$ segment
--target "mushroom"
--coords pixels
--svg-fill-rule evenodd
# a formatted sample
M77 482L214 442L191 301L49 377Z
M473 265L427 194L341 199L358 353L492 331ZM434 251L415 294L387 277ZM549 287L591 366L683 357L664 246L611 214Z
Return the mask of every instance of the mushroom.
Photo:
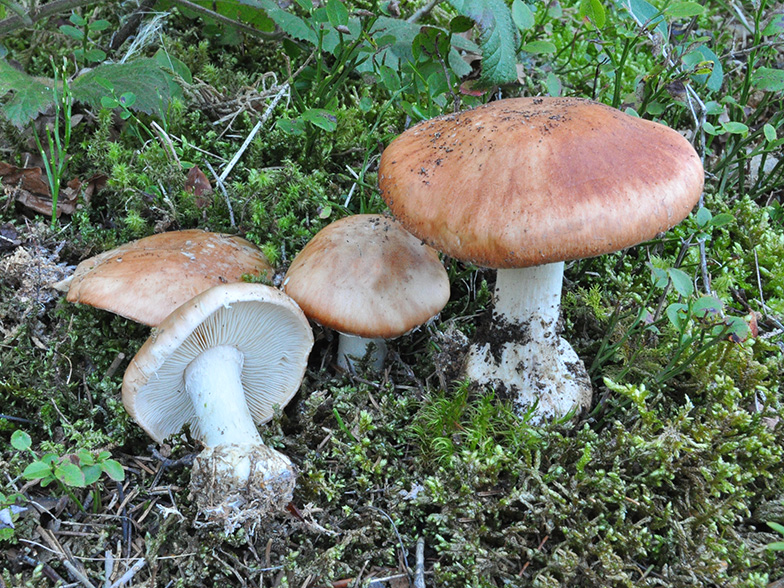
M264 445L254 423L264 423L272 417L275 406L286 406L299 387L313 341L312 332L305 316L293 300L278 290L261 284L233 283L208 289L179 307L163 321L130 362L123 379L122 398L128 414L158 443L190 424L190 432L207 447L195 458L191 486L198 508L211 520L225 520L228 529L241 522L282 507L290 502L295 482L295 472L289 458Z
M239 237L194 229L162 233L131 242L83 261L77 267L70 279L59 287L68 286L67 300L107 310L144 324L155 326L179 306L197 294L215 285L241 281L243 274L272 277L273 270L260 250L253 244Z
M386 354L385 340L403 335L436 315L447 303L450 293L448 276L436 252L409 233L394 220L380 215L363 214L343 218L321 229L294 259L284 279L283 288L300 306L308 317L339 332L338 365L345 369L354 364L352 360L364 358L370 349L370 365L377 370L381 368Z
M378 178L382 194L393 213L409 231L438 250L463 261L498 269L492 322L485 340L474 342L466 359L466 375L478 384L491 385L512 397L520 413L535 405L534 420L565 415L591 405L591 384L581 360L557 332L564 261L617 251L649 239L677 224L689 214L701 194L705 174L699 157L686 138L664 125L634 117L593 101L574 98L521 98L501 100L464 112L438 117L414 126L395 139L382 154Z

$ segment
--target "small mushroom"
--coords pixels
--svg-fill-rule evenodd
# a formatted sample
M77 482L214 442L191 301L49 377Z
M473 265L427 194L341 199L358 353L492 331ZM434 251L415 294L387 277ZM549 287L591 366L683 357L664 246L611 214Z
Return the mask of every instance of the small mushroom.
M486 341L475 342L467 356L466 373L475 382L494 386L512 397L522 413L535 403L538 418L561 416L591 405L591 384L581 359L557 332L564 261L617 251L654 237L684 219L700 198L705 174L699 157L686 138L664 125L634 117L593 101L574 98L519 98L501 100L464 112L438 117L414 126L395 139L382 154L378 178L382 194L393 213L409 231L438 250L463 261L498 269L492 323Z
M260 284L234 283L208 289L179 307L161 323L130 363L123 379L122 398L128 413L155 441L160 442L190 423L190 432L206 446L194 463L191 486L197 505L209 520L223 520L229 529L242 522L281 508L290 502L295 482L295 470L288 458L263 444L255 423L264 423L272 417L275 406L285 406L299 388L313 342L312 331L305 316L293 300L278 290Z
M273 270L259 249L251 243L239 237L195 229L162 233L131 242L83 261L77 267L67 284L69 302L86 304L112 312L144 324L155 326L179 306L201 292L215 285L241 281L243 274L272 277Z
M339 332L338 365L344 369L353 364L352 360L361 359L371 350L370 364L376 370L381 369L386 353L385 340L403 335L436 315L447 303L450 293L448 276L436 252L405 230L395 220L379 215L362 214L343 218L322 229L303 249L292 262L283 282L284 291L296 300L307 316L321 324Z

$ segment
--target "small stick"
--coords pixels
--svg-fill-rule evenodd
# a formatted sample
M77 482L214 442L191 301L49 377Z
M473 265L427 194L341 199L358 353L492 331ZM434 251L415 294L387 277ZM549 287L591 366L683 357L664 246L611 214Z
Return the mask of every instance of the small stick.
M119 588L128 582L132 580L136 573L143 568L146 563L146 559L139 559L133 566L120 577L117 581L112 584L110 588Z
M208 168L216 179L216 182L224 197L229 213L230 219L230 223L232 227L236 227L234 214L232 206L222 178L217 174L213 167L209 162L205 162Z
M424 569L424 548L425 544L424 537L420 537L417 541L416 550L416 560L414 582L413 581L414 588L425 588Z

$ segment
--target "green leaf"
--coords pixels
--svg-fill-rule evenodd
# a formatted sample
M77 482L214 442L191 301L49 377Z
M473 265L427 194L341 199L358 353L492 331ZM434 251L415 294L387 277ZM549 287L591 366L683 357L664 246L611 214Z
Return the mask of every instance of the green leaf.
M713 215L710 210L704 207L700 207L695 215L695 219L699 227L704 227L711 220Z
M49 464L45 463L42 461L35 461L28 465L25 469L22 474L24 478L29 480L46 478L52 474L52 469Z
M132 110L163 116L172 97L169 84L171 76L162 70L153 58L144 58L128 63L102 64L74 80L70 86L75 99L89 104L95 108L101 107L101 99L107 95L106 86L110 86L119 97L131 91L137 98Z
M665 311L666 316L671 323L679 332L683 330L683 324L682 320L685 319L688 306L680 303L674 303L669 305Z
M160 67L165 70L167 69L172 71L176 75L182 78L186 83L191 84L193 81L192 75L189 69L185 63L169 54L165 49L162 48L157 51L153 57L158 65Z
M25 432L20 430L15 430L11 437L11 445L16 449L22 451L29 449L31 447L32 441L30 435Z
M75 25L81 27L83 27L88 24L88 20L73 11L69 17L69 21Z
M300 40L306 41L315 46L318 42L318 35L304 20L297 16L280 8L274 0L258 0L258 3L272 20L282 29L285 34Z
M93 484L99 479L102 472L102 467L99 465L91 465L80 467L84 478L84 485L89 486Z
M84 449L80 449L77 453L77 457L79 458L79 464L82 466L89 466L95 464L95 459L91 452Z
M111 25L110 21L104 20L97 20L89 24L89 31L102 31L108 29Z
M704 14L704 7L696 2L687 2L676 2L667 6L664 10L664 14L674 19L690 18Z
M272 32L275 28L275 24L264 10L260 10L259 2L255 0L243 0L239 2L235 0L191 0L196 4L222 15L265 32ZM187 9L181 6L180 9L186 16L202 18L220 37L219 41L227 45L225 37L235 37L233 27L224 23L219 24L208 16Z
M669 282L669 277L666 270L653 266L651 266L651 276L652 282L656 288L665 288Z
M765 123L763 127L763 132L765 137L768 142L774 142L777 138L777 133L775 128L769 123Z
M765 67L760 67L753 72L751 81L754 86L759 89L765 91L773 91L775 92L784 90L784 70Z
M598 30L604 27L606 19L606 14L605 9L600 0L580 0L578 14L581 19L588 19Z
M527 53L536 54L550 54L555 53L557 49L554 43L547 41L543 41L534 41L524 44L521 49Z
M691 310L693 314L699 318L703 319L713 315L720 313L723 308L723 303L718 299L712 296L702 296L692 304Z
M347 26L349 21L349 14L348 10L341 0L328 0L326 4L326 9L329 22L334 27L342 26L343 27Z
M84 38L84 34L83 30L82 30L70 25L61 25L59 28L60 31L67 36L80 41Z
M0 59L0 99L13 90L13 96L4 102L0 109L8 120L17 127L23 127L37 117L39 113L44 112L54 101L53 87L55 82L46 79L46 83L17 70L9 65L6 61Z
M676 268L671 268L667 270L669 276L672 281L673 286L678 293L679 294L684 297L689 297L694 292L694 288L692 278L687 274L681 270Z
M710 224L713 227L720 227L731 223L735 221L735 217L731 214L727 213L722 213L715 216L711 219Z
M714 92L720 91L723 83L723 69L720 58L708 47L702 45L697 47L682 57L683 64L695 71L690 77L698 83L703 84L710 90Z
M289 119L281 118L276 120L276 126L285 133L290 135L297 136L303 135L305 132L305 123L301 118Z
M335 130L337 126L337 118L334 113L325 109L307 109L302 113L301 118L328 132L331 132Z
M85 476L81 469L75 464L67 460L55 468L55 477L67 486L74 487L85 487Z
M646 28L649 30L653 30L664 39L668 39L668 26L660 10L655 7L645 0L630 0L623 5L628 11L630 15L637 24Z
M476 23L480 30L480 44L482 51L482 82L488 85L495 85L515 82L517 78L516 58L517 30L513 23L511 13L504 0L449 0L450 4L460 13L473 19Z
M784 525L772 521L768 521L767 524L769 527L781 534L784 535Z
M784 13L780 13L773 16L762 32L763 36L774 36L784 34Z
M743 135L747 134L749 130L748 126L742 123L733 121L729 121L722 124L722 126L728 133L735 134Z
M449 27L449 31L454 34L458 34L466 32L470 30L474 26L474 22L469 18L463 15L458 15L450 20Z
M85 58L89 61L94 63L103 61L107 58L107 54L102 50L97 48L94 48L87 51Z
M534 14L527 4L521 0L513 0L511 8L511 14L514 23L520 31L526 31L532 28L535 24L535 19Z
M102 469L112 480L117 481L122 481L125 479L125 475L124 470L121 464L115 460L111 459L107 459L100 464Z

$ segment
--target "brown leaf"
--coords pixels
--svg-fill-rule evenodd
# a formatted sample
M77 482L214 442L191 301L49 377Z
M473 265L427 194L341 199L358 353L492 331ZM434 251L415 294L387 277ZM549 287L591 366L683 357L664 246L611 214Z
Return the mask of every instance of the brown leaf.
M185 191L194 194L196 207L202 209L212 204L212 198L208 198L213 193L213 189L207 176L201 171L199 167L194 165L189 171L186 178Z

